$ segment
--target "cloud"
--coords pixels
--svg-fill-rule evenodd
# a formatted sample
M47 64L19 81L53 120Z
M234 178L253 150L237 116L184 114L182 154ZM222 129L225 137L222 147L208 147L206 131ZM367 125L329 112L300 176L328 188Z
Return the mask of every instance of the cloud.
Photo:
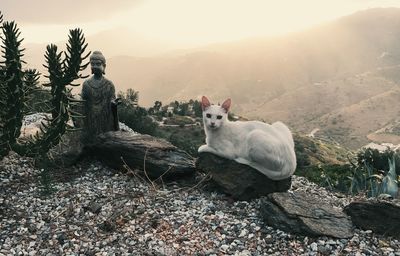
M107 18L121 11L131 8L136 5L142 3L142 0L118 0L106 1L86 0L82 1L72 0L1 0L0 11L3 13L5 20L15 20L19 23L42 24L66 24L82 22L88 22L100 20Z

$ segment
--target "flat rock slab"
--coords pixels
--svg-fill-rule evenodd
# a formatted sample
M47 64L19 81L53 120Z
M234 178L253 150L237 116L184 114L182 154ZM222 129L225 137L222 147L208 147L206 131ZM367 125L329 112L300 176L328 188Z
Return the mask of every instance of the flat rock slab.
M328 236L338 238L348 238L353 235L352 228L352 223L349 218L341 209L335 208L325 203L319 199L301 192L299 193L274 193L267 196L269 197L261 199L261 214L266 224L275 228L301 235L312 236Z
M269 194L275 192L283 192L288 190L291 185L291 178L278 181L272 180L267 177L252 167L238 163L235 161L223 158L210 153L201 153L196 162L196 167L211 174L214 181L224 192L230 195L235 199L240 200L248 200Z
M375 200L368 200L363 201L353 202L346 206L344 210L351 218L354 224L358 227L365 230L371 230L376 233L386 235L390 235L400 237L400 203L398 200L390 201L386 201L374 199Z
M112 131L99 135L94 143L84 148L88 153L99 158L111 167L120 168L126 163L132 169L145 170L147 174L150 178L155 179L161 176L167 178L175 178L194 174L195 170L194 159L184 151L174 146L170 143L164 140L147 135L138 134L129 132L119 131Z

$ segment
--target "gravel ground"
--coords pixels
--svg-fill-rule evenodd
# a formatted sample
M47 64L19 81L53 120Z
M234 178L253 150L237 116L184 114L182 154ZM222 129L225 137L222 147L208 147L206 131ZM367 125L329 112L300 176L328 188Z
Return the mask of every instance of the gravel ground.
M31 159L12 154L0 161L0 255L400 255L400 242L392 238L376 235L369 231L356 230L354 236L349 239L334 239L327 237L314 238L289 234L265 225L259 215L259 200L235 202L225 195L202 188L194 183L188 187L176 183L152 185L129 172L112 170L95 161L84 162L54 177L64 177L48 182L48 175L34 168ZM293 177L292 191L306 191L322 198L339 208L345 205L352 199L340 195L331 193L300 177ZM73 173L70 178L64 173ZM203 177L199 174L198 181Z

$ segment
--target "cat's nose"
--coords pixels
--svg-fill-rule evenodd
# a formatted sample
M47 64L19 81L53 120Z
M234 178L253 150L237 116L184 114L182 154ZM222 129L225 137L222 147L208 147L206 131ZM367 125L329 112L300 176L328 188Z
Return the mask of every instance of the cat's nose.
M216 125L214 124L216 123L212 122L209 124L213 127Z

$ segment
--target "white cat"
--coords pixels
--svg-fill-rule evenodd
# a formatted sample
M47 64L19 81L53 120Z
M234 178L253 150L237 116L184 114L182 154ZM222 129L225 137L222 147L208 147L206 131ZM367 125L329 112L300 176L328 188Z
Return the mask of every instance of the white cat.
M198 152L209 152L228 159L234 160L237 162L248 165L256 169L271 179L276 180L280 180L290 177L294 172L296 168L296 156L294 150L294 143L291 132L286 125L281 122L276 122L271 125L258 121L241 121L233 122L229 121L227 117L231 102L230 98L221 105L211 105L209 100L203 95L202 99L203 119L206 136L206 144L199 147Z

